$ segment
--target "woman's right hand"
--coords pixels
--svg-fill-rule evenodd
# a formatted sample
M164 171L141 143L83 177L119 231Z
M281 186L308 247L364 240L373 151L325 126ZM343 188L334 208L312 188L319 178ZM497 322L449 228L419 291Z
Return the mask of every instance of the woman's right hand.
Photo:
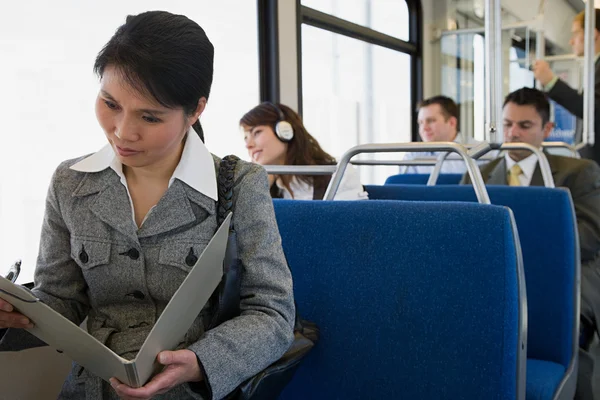
M32 328L33 325L29 319L23 315L15 311L13 306L9 303L0 298L0 329L5 328Z

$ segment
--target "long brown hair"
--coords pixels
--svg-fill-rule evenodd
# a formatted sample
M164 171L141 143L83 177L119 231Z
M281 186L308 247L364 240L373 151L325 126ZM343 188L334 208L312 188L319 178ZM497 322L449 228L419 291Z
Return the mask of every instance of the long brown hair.
M240 126L251 129L257 126L264 125L270 126L275 133L275 125L281 121L282 115L285 121L290 123L294 132L294 136L288 143L287 151L285 159L285 165L332 165L336 164L335 158L323 150L316 139L310 135L304 126L301 118L294 110L280 103L276 103L264 102L247 112L240 120ZM326 185L331 177L320 175L296 175L297 179L313 186L313 187ZM280 178L287 189L291 191L289 185L294 175L282 175ZM274 183L271 188L271 195L274 197L282 197Z

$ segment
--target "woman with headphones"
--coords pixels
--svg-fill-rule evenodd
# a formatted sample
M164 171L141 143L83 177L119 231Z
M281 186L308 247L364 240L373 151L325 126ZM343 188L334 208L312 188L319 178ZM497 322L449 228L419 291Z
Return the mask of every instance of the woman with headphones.
M290 108L282 104L276 104L269 102L264 102L246 113L240 120L240 125L243 130L247 150L252 162L263 165L336 165L336 159L325 152L314 137L307 132L299 115ZM269 175L270 193L273 198L281 198L301 200L319 200L323 198L331 177L326 175ZM335 197L336 200L355 200L368 199L368 195L361 184L358 174L352 167L347 167Z

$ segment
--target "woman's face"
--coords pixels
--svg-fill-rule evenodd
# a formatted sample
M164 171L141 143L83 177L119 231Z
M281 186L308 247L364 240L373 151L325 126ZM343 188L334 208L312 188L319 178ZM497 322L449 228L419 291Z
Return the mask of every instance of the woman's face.
M129 84L118 69L108 66L104 71L101 81L101 88L96 101L96 112L97 118L119 160L125 165L131 167L146 167L159 164L179 157L183 144L184 135L203 110L203 103L194 115L186 116L182 108L171 109L163 106L153 99L141 94Z
M253 127L243 126L244 134L244 140L250 157L253 162L263 165L284 165L287 151L288 145L277 138L273 129L267 125L260 125Z

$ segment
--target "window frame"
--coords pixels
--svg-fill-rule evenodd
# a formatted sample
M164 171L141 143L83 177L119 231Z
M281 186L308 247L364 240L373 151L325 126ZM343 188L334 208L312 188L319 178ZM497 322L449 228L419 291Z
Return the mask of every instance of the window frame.
M420 0L404 0L407 4L409 15L409 41L403 40L337 17L302 5L300 0L295 0L296 16L297 65L298 105L297 111L302 117L302 37L301 32L302 24L306 24L317 28L403 53L411 56L411 75L413 83L410 88L412 113L411 124L412 129L411 136L412 141L418 141L418 130L416 104L423 99L422 33L422 8ZM260 88L261 101L280 102L280 88L278 13L278 0L258 0L258 21Z

